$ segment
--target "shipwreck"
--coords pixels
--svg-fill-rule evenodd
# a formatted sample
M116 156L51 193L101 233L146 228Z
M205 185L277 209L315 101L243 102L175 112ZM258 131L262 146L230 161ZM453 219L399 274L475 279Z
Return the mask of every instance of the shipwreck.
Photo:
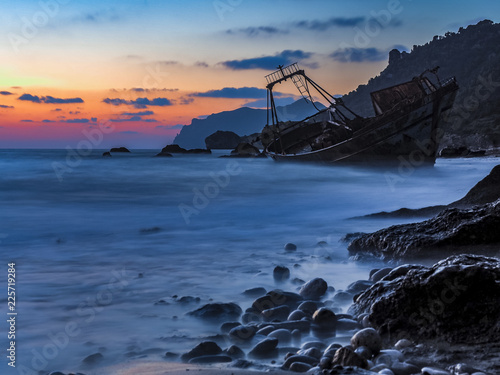
M341 99L333 96L311 79L295 63L285 67L279 65L278 70L266 76L267 84L267 124L262 131L260 138L264 147L264 153L278 161L307 161L333 163L342 162L396 162L404 158L419 160L421 164L434 164L440 139L440 126L447 112L452 108L459 85L454 77L441 81L437 74L438 67L424 72L410 81L370 93L375 115L372 117L361 117L347 107ZM280 121L273 95L274 86L290 79L302 96L316 107L317 113L300 121ZM317 108L310 89L314 89L328 103L328 107L321 109Z

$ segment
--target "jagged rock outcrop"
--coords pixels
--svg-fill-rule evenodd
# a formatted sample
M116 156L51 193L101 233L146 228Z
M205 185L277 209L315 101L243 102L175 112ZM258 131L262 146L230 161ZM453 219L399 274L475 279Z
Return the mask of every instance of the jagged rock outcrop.
M207 149L234 149L241 141L241 137L235 133L230 131L217 131L205 138L205 144Z
M211 154L211 151L207 149L187 149L183 148L176 144L172 144L164 147L156 156L169 156L168 154L176 153L183 154Z
M116 148L111 148L109 152L112 153L130 153L130 151L125 147L114 147Z
M369 255L386 260L401 259L412 259L426 257L438 257L471 251L481 251L496 254L500 251L500 212L500 199L495 202L463 209L455 208L448 208L433 218L419 223L397 225L369 234L364 234L354 240L349 244L348 248L350 255Z
M394 343L399 339L405 338L415 342L422 342L426 340L437 340L441 342L475 344L499 341L500 333L500 259L473 255L461 255L450 257L435 264L431 267L405 265L398 267L359 296L350 309L350 313L358 316L363 313L369 314L369 321L384 338Z

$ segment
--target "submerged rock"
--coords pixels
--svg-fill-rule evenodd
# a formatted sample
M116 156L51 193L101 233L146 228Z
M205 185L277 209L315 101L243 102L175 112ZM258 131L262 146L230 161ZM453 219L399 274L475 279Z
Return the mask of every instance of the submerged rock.
M321 278L314 278L301 287L299 294L305 299L309 299L314 300L318 299L323 296L326 292L328 287L326 281Z
M500 199L495 202L467 209L449 208L433 218L419 223L397 225L366 235L352 241L348 247L350 255L369 254L387 260L405 258L416 258L448 255L467 252L472 248L483 251L487 250L486 245L500 244ZM490 252L498 253L498 247L494 245Z
M185 149L176 144L172 144L164 147L161 151L157 156L165 156L161 154L170 154L174 153L185 154L211 154L211 151L207 149Z
M201 319L217 321L224 321L237 319L242 315L242 310L237 304L233 303L211 303L203 306L196 310L187 313L187 315L193 316Z
M205 144L207 149L234 149L240 143L241 137L235 133L230 131L221 131L219 130L205 138Z
M297 246L295 244L291 243L287 243L286 245L285 243L284 250L290 252L295 251L297 250Z
M221 157L233 157L246 158L263 157L267 157L263 154L262 154L258 148L248 143L244 142L240 143L232 150L230 155L225 155Z
M437 263L431 267L397 267L384 280L377 283L358 297L349 310L357 315L367 312L371 324L378 330L381 335L394 342L403 338L418 338L418 340L438 340L450 343L458 343L477 344L497 340L500 335L500 327L497 322L500 312L500 259L473 255L462 255L450 257ZM406 272L401 272L400 268L406 268Z
M189 351L189 352L182 355L180 359L184 362L187 362L194 358L199 357L213 355L217 355L222 353L222 349L213 341L204 341L199 344Z
M104 157L112 157L111 153L109 152L105 152L101 155Z
M109 152L111 153L115 152L113 153L130 153L130 151L125 147L118 147L116 148L111 148Z
M332 365L350 366L354 366L362 368L367 368L367 360L359 355L350 347L346 346L338 349L335 353L332 361Z
M371 353L375 354L379 353L382 348L382 340L380 335L375 329L371 328L366 328L357 332L351 339L351 345L354 350L360 347L365 347L369 349Z
M265 295L257 299L253 302L252 307L255 311L259 312L281 306L286 305L291 309L296 308L303 298L299 295L295 293L289 292L285 292L281 290L277 289L269 292Z
M273 276L274 280L278 282L282 282L288 280L290 277L290 271L287 267L283 266L276 266L273 271Z
M278 338L267 338L263 340L258 343L252 348L248 354L250 358L272 358L277 356L278 352L275 350L278 344Z

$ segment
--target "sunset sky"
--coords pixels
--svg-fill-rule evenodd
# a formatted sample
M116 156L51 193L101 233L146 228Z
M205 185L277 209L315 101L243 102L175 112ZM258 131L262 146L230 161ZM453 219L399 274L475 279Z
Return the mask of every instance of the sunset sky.
M124 146L132 148L160 148L171 142L180 129L194 118L244 106L265 107L265 75L271 73L277 65L297 62L315 80L333 94L345 94L379 73L387 64L388 51L392 49L411 50L412 46L430 41L433 37L488 18L497 23L500 17L500 1L362 0L163 0L78 1L72 0L1 1L0 27L0 148L57 148L74 147L91 130L106 129L97 148ZM286 104L298 98L292 85L276 86L280 102Z

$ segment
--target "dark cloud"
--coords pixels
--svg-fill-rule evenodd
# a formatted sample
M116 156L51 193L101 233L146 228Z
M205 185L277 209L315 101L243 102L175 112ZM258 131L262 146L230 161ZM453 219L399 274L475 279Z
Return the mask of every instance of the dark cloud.
M190 97L181 97L179 100L179 104L183 105L187 105L191 104L194 100L194 98Z
M21 120L21 122L33 122L33 120L28 119L25 119Z
M22 94L18 99L18 100L29 101L36 103L57 104L83 103L84 101L80 98L65 98L67 99L60 98L56 98L51 96L41 97L35 95L27 94Z
M352 27L357 26L366 21L365 17L333 17L326 20L306 20L295 22L294 25L295 27L314 31L324 31L333 27Z
M88 123L90 122L89 119L83 118L79 118L81 119L68 119L62 122L71 123Z
M228 68L235 70L255 69L274 70L276 69L278 65L288 65L299 60L310 58L313 54L309 52L305 52L301 50L285 50L272 56L266 56L254 58L238 60L232 60L219 63Z
M138 134L140 133L136 131L126 130L128 131L122 131L118 133L125 134Z
M375 48L347 48L339 49L335 51L329 55L332 59L336 61L345 63L352 62L377 62L387 60L388 58L389 51L395 48L402 51L408 51L407 47L400 45L396 45L391 48L386 50L382 50Z
M2 105L0 105L0 108L10 109L14 108L14 106Z
M44 123L52 123L56 121L45 119L41 121Z
M242 87L238 88L230 87L226 87L218 90L211 90L204 92L193 93L189 96L201 97L220 98L235 98L258 99L265 98L268 90L255 87ZM282 95L281 93L277 92L273 95L278 96Z
M170 106L175 103L171 100L164 98L159 97L151 100L145 97L146 98L138 98L134 100L128 100L117 98L112 99L108 98L103 99L103 103L111 104L116 106L123 105L132 105L138 109L144 109L150 106Z
M121 113L121 115L126 116L147 116L152 115L155 113L152 111L141 111L139 112L125 112Z
M124 118L112 119L109 121L114 122L135 122L139 121L148 122L157 122L157 120L153 119L142 119L142 117L138 115L134 115L129 118Z
M59 108L58 108L54 109L50 111L58 112L63 110Z
M77 16L72 19L72 23L77 22L91 24L100 24L108 22L115 22L120 20L120 16L113 10L98 10L100 11L95 11L81 14Z
M0 91L0 95L12 95L14 94L8 91Z
M96 117L92 117L91 120L91 121L95 123L96 121L97 123L97 118Z
M196 62L194 65L198 67L208 68L210 66L205 62Z
M282 34L287 34L289 30L280 29L270 26L261 26L259 27L251 27L236 29L232 29L226 30L226 33L232 35L244 35L248 37L267 36Z

